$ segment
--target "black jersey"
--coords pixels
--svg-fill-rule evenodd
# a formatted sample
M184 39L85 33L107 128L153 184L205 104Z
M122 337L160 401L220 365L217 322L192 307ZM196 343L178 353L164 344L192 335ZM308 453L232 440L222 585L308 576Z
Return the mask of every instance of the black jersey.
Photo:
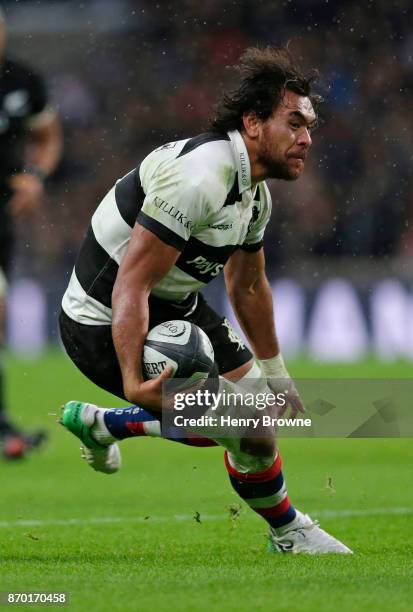
M31 124L47 108L47 97L45 84L41 76L27 66L19 62L6 59L0 62L0 184L4 190L7 185L8 178L23 168L24 142L24 136L30 128Z

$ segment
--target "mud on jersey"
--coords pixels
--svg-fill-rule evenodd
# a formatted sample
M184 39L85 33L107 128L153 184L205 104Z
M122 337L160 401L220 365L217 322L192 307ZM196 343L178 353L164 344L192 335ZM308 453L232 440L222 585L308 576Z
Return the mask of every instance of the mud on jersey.
M63 299L62 306L67 315L78 322L86 324L111 324L111 296L119 265L126 251L132 230L136 222L153 232L159 239L181 251L178 260L168 273L151 291L154 296L173 301L183 300L191 293L199 290L218 275L233 252L239 248L257 252L262 246L263 234L271 212L271 198L267 187L263 181L252 189L249 157L243 140L238 130L227 134L207 133L190 139L165 144L149 154L138 168L130 172L116 183L96 209Z

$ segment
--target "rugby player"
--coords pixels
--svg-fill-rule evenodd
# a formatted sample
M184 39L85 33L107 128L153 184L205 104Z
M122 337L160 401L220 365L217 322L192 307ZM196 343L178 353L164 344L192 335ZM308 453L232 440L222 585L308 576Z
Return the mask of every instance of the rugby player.
M31 68L4 55L6 34L6 27L4 17L0 9L0 222L0 348L4 345L4 328L6 309L5 300L13 253L15 220L19 220L23 223L29 223L40 204L44 193L44 180L55 168L60 157L61 145L61 133L56 112L49 106L44 80ZM10 459L19 458L32 448L37 446L44 440L44 433L40 431L31 433L21 431L11 420L6 411L4 396L4 382L3 361L0 357L0 440L3 456Z
M317 120L310 80L301 73L285 50L249 48L240 59L238 86L222 98L208 132L192 138L164 144L148 155L139 166L116 182L94 213L63 300L60 321L61 334L66 350L77 367L98 386L132 403L133 407L117 410L104 409L85 402L72 401L65 404L62 423L83 441L84 456L93 468L110 474L120 468L120 452L116 441L139 434L160 435L159 415L162 407L162 384L170 373L167 369L155 380L143 381L141 362L142 349L148 330L163 321L185 318L201 327L211 337L220 376L239 383L265 376L269 389L279 391L280 379L290 379L284 364L275 331L271 290L265 274L263 235L271 214L271 198L265 179L296 180L303 170L311 144L311 131ZM281 552L324 553L351 553L350 549L318 527L312 519L291 506L281 469L281 462L273 435L260 438L217 439L225 448L225 462L232 486L244 501L268 522L273 549ZM207 304L199 291L223 270L228 294L238 319L252 347L253 353L240 341L226 319L219 316ZM290 391L292 415L305 410L291 380ZM199 440L188 438L185 443L203 444Z

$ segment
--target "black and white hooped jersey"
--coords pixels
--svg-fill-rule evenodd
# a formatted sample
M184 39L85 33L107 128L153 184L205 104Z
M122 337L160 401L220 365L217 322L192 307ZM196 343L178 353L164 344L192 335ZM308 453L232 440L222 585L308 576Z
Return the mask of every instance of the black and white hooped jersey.
M229 257L239 248L255 252L262 247L264 230L271 214L271 199L268 188L263 181L252 188L249 157L241 134L236 130L227 134L205 133L193 138L165 144L148 155L140 166L116 182L95 211L62 302L62 306L67 315L80 323L94 325L111 323L111 296L119 265L126 251L135 222L149 230L164 242L180 250L180 255L174 266L152 290L152 295L171 301L181 301L191 293L198 291L220 273Z

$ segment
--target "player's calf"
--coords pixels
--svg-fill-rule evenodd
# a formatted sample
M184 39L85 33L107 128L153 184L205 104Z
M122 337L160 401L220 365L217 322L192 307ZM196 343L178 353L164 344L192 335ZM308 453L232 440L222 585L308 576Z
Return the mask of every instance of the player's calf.
M249 456L244 453L235 454L226 452L225 457L226 466L233 488L248 505L255 512L264 518L270 527L269 534L270 550L276 552L283 552L313 554L340 553L348 554L352 552L349 548L319 527L317 523L294 508L290 502L281 467L281 460L278 453L274 459Z
M225 463L229 476L231 484L240 497L249 505L251 509L261 516L274 528L280 528L294 520L296 516L295 508L290 503L281 468L281 459L279 455L265 458L250 457L240 454L240 456L225 452Z

